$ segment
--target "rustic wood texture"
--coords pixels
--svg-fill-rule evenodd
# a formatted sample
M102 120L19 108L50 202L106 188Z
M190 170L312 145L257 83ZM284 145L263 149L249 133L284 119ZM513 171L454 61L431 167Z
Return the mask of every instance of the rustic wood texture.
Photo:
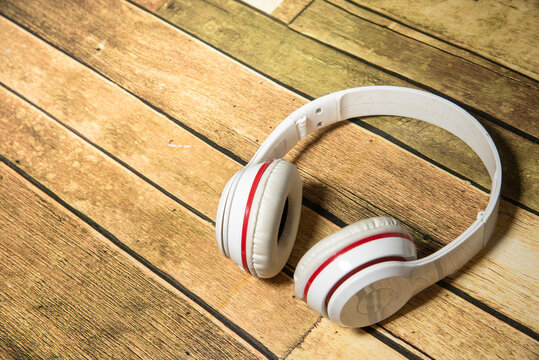
M369 8L441 38L447 41L455 43L534 78L538 80L539 66L538 40L539 26L536 20L539 15L539 6L537 2L523 0L501 1L484 3L479 1L453 0L422 0L411 3L392 0L351 0L356 3Z
M123 168L52 121L12 96L2 89L2 127L8 131L11 139L2 139L2 152L63 199L106 229L121 241L165 272L170 274L183 285L200 296L211 306L228 316L240 326L257 338L265 338L264 342L275 352L284 351L294 344L299 336L318 318L305 307L294 305L300 302L291 297L292 289L291 279L282 275L271 281L261 282L238 271L236 267L219 254L215 244L213 226L200 218ZM251 304L263 297L266 301L257 306L255 311L246 311L246 307L252 308ZM57 167L69 170L61 173L56 172ZM274 325L268 328L267 322Z
M537 354L537 278L533 271L537 244L533 240L539 222L535 214L502 200L499 224L489 247L458 273L421 293L395 316L370 330L339 331L294 298L291 278L283 274L268 282L248 277L220 255L214 242L213 218L222 186L282 118L307 100L279 86L129 3L102 1L65 6L50 2L0 3L0 12L9 17L0 19L0 31L6 40L1 44L0 73L0 152L76 209L84 213L122 242L176 280L278 357L307 358L320 353L325 357L396 358L403 356L469 358L477 357L536 358ZM310 245L339 228L336 223L352 222L378 213L399 217L418 239L421 255L433 252L473 221L476 212L485 205L486 193L358 126L347 123L308 138L288 156L302 171L308 208L304 206L297 244L288 265L293 267ZM236 35L245 44L257 40L269 41L277 28L284 55L316 48L302 59L316 71L322 49L329 53L321 64L357 64L357 60L302 36L243 5L232 2L213 2L219 8L202 3L165 4L158 13L182 27L196 21L204 23L210 36L204 39L266 74L265 56L243 57L242 48L226 43ZM504 148L504 165L525 165L524 174L533 176L534 146L501 127L503 136L494 140ZM524 197L516 170L514 198L525 204L538 200L527 191ZM366 65L361 76L401 81ZM474 158L465 175L472 179L485 177ZM194 15L190 18L173 19L162 12L167 9ZM359 162L352 163L338 151L344 145ZM305 73L287 73L288 80L304 83ZM426 129L422 134L436 136L436 141L455 141ZM239 335L213 319L234 340ZM313 91L322 91L327 85L310 83ZM50 42L76 60L38 39L36 35ZM10 19L31 30L35 35L25 32ZM265 38L250 35L265 30ZM417 128L402 119L402 127ZM500 78L520 79L517 74Z
M355 329L345 328L338 326L323 317L316 326L306 337L304 341L291 352L287 358L291 360L300 359L316 359L321 357L321 349L324 349L324 358L337 360L340 359L351 359L361 352L368 352L366 358L373 359L404 359L403 355L387 352L383 353L379 353L373 343L370 344L366 342L376 341ZM349 341L354 338L366 339L364 341Z
M359 6L348 0L326 0L333 4L348 12L377 25L384 27L388 31L395 32L446 52L468 60L483 67L488 68L506 77L512 78L521 82L527 82L533 85L536 81L520 74L504 66L490 60L489 59L451 43L428 34L421 30L405 24L370 9Z
M232 1L218 1L218 8L205 2L193 1L176 2L169 0L157 13L199 37L270 76L302 92L314 97L344 88L363 85L386 84L412 86L402 80L388 75L361 62L293 32L246 7ZM489 187L489 180L480 163L475 160L475 155L461 146L452 146L457 140L441 130L423 123L407 119L395 119L369 118L364 121L382 130L433 160L485 187ZM507 130L483 119L484 124L497 143L501 154L504 169L511 169L505 172L503 193L508 196L534 209L539 209L539 198L533 195L537 192L538 165L539 151L534 144ZM246 41L265 45L254 47L248 47L241 45ZM462 100L468 103L479 95L469 93L467 98ZM513 81L516 85L520 83L501 76L499 81ZM518 114L517 118L529 119L527 112L524 116ZM538 121L527 121L528 125ZM477 72L484 69L478 66ZM528 107L535 108L531 102ZM226 12L219 8L227 8ZM486 112L493 110L484 108Z
M137 3L141 6L151 11L155 11L159 9L163 4L166 0L138 0Z
M271 12L272 16L286 23L288 23L294 19L312 0L283 0L276 9Z
M142 358L146 359L211 358L256 358L232 337L225 333L203 314L191 307L179 292L165 288L157 282L143 269L101 235L52 200L4 164L0 163L0 259L0 281L2 288L0 295L0 354L4 359L43 358Z
M254 334L274 351L280 349L285 354L293 348L285 339L295 336L299 339L304 332L297 327L310 319L312 325L319 317L293 296L291 280L283 275L269 281L260 281L238 271L235 265L220 256L213 242L213 228L143 181L123 169L58 125L6 91L1 89L3 126L11 136L9 141L2 139L0 150L47 187L98 223L108 229L120 240L202 297L211 305ZM434 286L429 291L421 294L383 325L433 356L440 356L456 345L447 339L444 332L433 333L441 320L431 323L431 319L444 315L444 328L459 345L458 357L471 357L479 350L484 353L508 354L514 352L524 357L532 356L535 347L528 337L444 289ZM335 231L337 226L317 218L317 228L326 227L322 233ZM465 334L460 331L463 323L472 328L473 332ZM432 334L418 338L414 335L421 329ZM53 172L56 168L69 169L66 173ZM349 341L359 341L355 336ZM211 271L218 267L220 272ZM191 256L197 254L196 260Z
M2 106L0 118L2 126L11 135L10 139L1 138L0 151L60 197L104 227L126 245L170 275L261 341L279 356L288 352L319 317L293 296L292 280L283 274L269 281L260 281L238 270L234 264L220 255L214 241L214 227L153 187L115 163L52 120L2 88L0 92ZM53 170L58 168L69 170L58 174ZM379 342L380 351L385 352L386 345ZM324 219L317 219L318 226L324 226ZM313 216L306 210L303 215L307 219ZM131 103L138 102L131 97ZM206 145L206 151L213 151ZM214 161L224 160L216 157Z
M80 71L81 66L50 50L41 50L42 46L19 49L18 43L28 44L30 40L14 31L9 35L11 52L2 67L11 78L5 79L7 85L22 93L74 129L136 169L208 217L213 217L221 189L226 181L239 166L232 162L227 162L215 152L205 153L200 141L161 118L152 119L142 105L121 108L129 109L127 115L112 105L125 102L123 93L113 95L90 75ZM486 196L476 189L438 170L361 129L348 124L323 135L316 135L290 156L305 174L313 174L305 179L306 196L340 215L349 222L375 215L391 214L412 226L423 256L438 248L430 239L448 242L474 220L476 211L485 205ZM525 295L528 287L534 288L535 284L519 277L519 272L512 272L512 292L524 295L515 298L511 307L504 306L505 287L501 287L495 292L485 290L490 278L499 276L485 265L470 273L478 282L468 282L466 291L471 291L491 306L509 310L511 315L531 325L529 307L532 300ZM292 265L319 237L313 237L310 230L298 239L298 246L291 259ZM338 150L337 144L354 143L358 164L349 164ZM217 108L212 108L215 119L204 113L199 115L200 128L211 128L212 124L227 116ZM246 117L240 117L235 129L246 134L264 127L261 121L249 123ZM39 75L28 80L17 65L24 61ZM507 263L512 253L501 251L495 257L485 256L488 261ZM171 148L165 145L169 138L180 144L193 144L197 147L190 150ZM195 170L195 163L212 169L213 176L201 183L206 177ZM430 193L422 189L432 188L435 183L454 192ZM316 170L320 165L334 170L321 179ZM191 107L198 102L196 98L185 98L185 107ZM530 255L522 263L528 266L533 262L533 252L522 250ZM245 144L239 142L231 149L243 153ZM333 189L327 183L345 184L345 190ZM227 89L213 88L206 93L218 95ZM322 153L332 148L335 154L330 159ZM394 159L386 165L379 164L379 158ZM385 170L379 178L372 178L372 174L379 173L382 166ZM273 93L271 84L260 87L267 88L266 94ZM65 107L65 101L76 102L77 106ZM226 77L221 77L220 86L227 86ZM63 69L65 77L52 78ZM375 197L378 209L368 203ZM468 207L468 201L477 201L476 207ZM71 87L60 86L71 78ZM448 205L458 210L447 214ZM379 207L391 200L399 201L386 203L382 212ZM511 219L511 207L505 213ZM401 178L414 177L405 183ZM271 102L279 104L277 95ZM379 188L373 198L372 193L375 187ZM318 146L306 147L315 141ZM228 82L234 83L235 77L230 77ZM286 91L281 90L282 96L286 97ZM208 122L202 122L200 118L207 118ZM464 192L476 196L463 196ZM327 198L320 198L320 194L326 194ZM469 209L468 214L459 209ZM41 55L30 57L29 53ZM42 63L43 58L52 59ZM387 183L381 188L378 183ZM365 194L359 197L350 194Z
M436 90L467 103L503 119L508 123L534 136L539 136L539 125L521 115L526 114L532 118L539 119L539 110L529 106L539 101L539 90L536 84L529 84L512 79L505 78L498 73L453 55L425 45L413 39L391 32L380 26L364 20L322 0L315 0L290 26L302 33L335 47Z
M93 205L94 206L95 206L94 210L90 210L92 206L91 204L87 204L87 207L83 208L85 213L89 213L93 215L100 216L100 223L103 223L107 225L107 228L115 228L111 225L111 220L114 221L121 221L122 217L118 218L118 216L120 215L115 215L117 219L113 220L115 212L117 214L118 214L122 212L123 211L127 211L122 207L125 207L125 203L123 206L119 205L114 205L114 203L110 204L110 200L107 200L106 206L101 202L105 201L103 199L110 197L109 193L105 191L105 194L101 196L97 202L99 206ZM69 74L69 72L66 76L70 79L77 79L77 77L81 77L82 79L81 84L81 90L83 87L92 87L97 86L98 92L97 90L95 94L91 94L93 95L92 99L96 99L94 98L98 96L96 94L102 93L104 98L110 98L114 99L114 103L122 104L122 107L130 108L130 106L125 106L125 101L117 100L108 93L109 92L103 91L103 86L99 87L97 83L92 83L92 86L89 86L87 78L82 78L82 76L74 76L74 74ZM69 89L65 92L63 92L63 98L65 99L69 93L73 92L73 93L77 95L72 97L69 101L82 101L83 105L85 100L83 96L78 96L81 92L80 90L76 91L73 90L75 89ZM141 225L144 228L149 228L156 229L158 225L151 223L153 224L149 226L144 224L143 220L142 222L143 217L138 213L133 215L133 219L137 219L137 223ZM55 110L55 115L59 117L58 113L63 116L60 118L64 121L68 120L71 117L69 116L62 115L63 111L67 111L64 109L68 109L73 108L73 106L68 106L62 105L61 107L60 105L60 110ZM54 109L54 103L55 103L59 102L57 100L62 97L57 97L59 98L47 100L51 102L52 103L46 104L40 104L40 106L47 106L45 107L50 108ZM129 146L133 147L134 144L138 144L140 143L138 139L133 139L132 137L130 138L126 138L127 143L128 144L123 146ZM33 95L32 95L30 90L28 89L27 89L23 91L32 97L32 101L36 101L39 100L39 96ZM111 142L116 143L118 142L123 143L123 136L121 133L116 135L115 139L116 140ZM96 112L96 108L101 108L99 107L94 107L94 109L92 109L84 115L82 116L85 120L86 116L92 116L92 112ZM94 197L98 194L96 194L96 189L91 189L92 193L86 193L85 196L90 197ZM335 226L331 227L331 225L328 225L329 229L325 229L324 231L319 231L322 233L328 233L335 229ZM66 186L62 184L61 178L57 181L61 181L56 185L55 184L54 188L63 189L61 188ZM119 182L122 183L126 183L126 180L120 178L118 175L113 175L115 176L110 176L111 178L115 178L116 180L121 179ZM103 211L101 207L109 209L110 213L108 212L104 214L98 214ZM55 57L55 61L47 61L44 63L49 64L54 64L59 62ZM75 107L74 106L75 111L83 111L81 110L84 106L78 105L80 106ZM82 196L80 195L76 195L62 194L64 198L69 198L69 196ZM320 224L321 224L325 223L324 222L319 220L314 222L320 228ZM123 196L127 196L127 199L131 198L135 198L138 196L132 196L128 193ZM96 172L88 169L83 169L79 171L83 171L91 173ZM47 177L45 174L45 176L41 175L39 179L44 178L45 180L41 180L49 184L46 180ZM433 345L431 344L426 344L424 343L420 346L424 346L428 348L429 348ZM25 85L22 81L18 86L22 87L21 88L21 89L29 85ZM64 64L61 63L56 66L60 66L66 68L68 68L69 67ZM65 164L61 166L60 165L57 167L65 167L68 163L69 165L69 159L67 159L67 164ZM440 351L440 352L444 350L443 347L433 351ZM119 128L123 127L127 127L121 123L119 123L119 124ZM65 155L57 155L58 158L62 158L63 159ZM52 140L43 140L46 144ZM305 234L310 234L305 230L301 231ZM68 154L73 152L74 151L68 150L66 151ZM224 161L220 159L219 159L217 159L220 164ZM110 134L115 134L117 130L115 131L111 131ZM470 344L472 344L473 340L478 341L476 339L472 339L471 341L470 339ZM12 149L9 153L13 153L16 149ZM122 233L126 231L123 226L121 230L123 232ZM142 111L138 108L135 108L137 112ZM458 324L454 324L454 328L458 327L459 321ZM119 231L116 227L115 229L115 234ZM116 109L111 109L112 112L116 112ZM27 138L27 136L22 136L21 139ZM433 339L436 340L432 342L440 341L440 339ZM117 152L121 154L121 151L115 150L115 152ZM149 201L145 200L143 202L145 204ZM424 317L430 317L430 315L424 315ZM148 159L146 161L142 161L145 163L149 162ZM479 317L480 312L475 315ZM17 52L12 50L12 54ZM11 72L12 74L16 71L12 70ZM126 199L122 197L122 200L126 201ZM215 261L212 259L207 259L210 261ZM188 271L184 268L183 272L184 272ZM37 68L35 72L33 73L38 73ZM157 133L161 132L161 130L158 131L156 130ZM137 168L139 166L137 162L136 164ZM14 45L18 42L15 41L13 45ZM106 180L107 176L103 175ZM79 176L75 176L75 178L79 178ZM126 215L124 212L123 216L125 217ZM310 216L306 216L307 220ZM36 51L36 48L31 51ZM213 246L210 243L209 247ZM160 263L160 260L155 262ZM46 75L45 79L50 77L48 77ZM105 115L102 117L106 119ZM101 181L94 181L98 183ZM39 57L35 57L38 58L42 58L41 56ZM54 69L52 70L48 70L50 71L54 71ZM61 79L57 81L63 81ZM82 98L82 100L76 100L79 99ZM193 98L191 101L195 101ZM97 116L98 119L101 116ZM138 124L141 121L137 121ZM133 131L130 128L129 131ZM134 147L138 149L138 146ZM45 163L50 163L50 161L49 161ZM44 163L42 166L46 166ZM102 166L100 166L100 169L102 169ZM193 166L194 169L197 166ZM85 185L86 188L89 185ZM178 227L182 229L182 226ZM125 237L129 238L129 235ZM170 262L170 259L166 260ZM291 291L288 288L287 291ZM266 341L271 341L271 339L270 339ZM95 135L90 134L94 137ZM454 318L457 319L456 315ZM34 169L33 173L36 171ZM141 162L139 159L138 162ZM111 112L110 116L112 116ZM165 120L163 119L163 121L167 121ZM80 188L79 186L79 190L80 192ZM76 204L76 200L75 198L75 202ZM130 208L129 206L126 208ZM312 230L310 230L311 232L312 234ZM279 300L275 300L273 301L277 301ZM475 320L471 320L469 321L473 321ZM121 92L124 94L126 93ZM46 132L49 133L50 131ZM236 271L235 268L234 271ZM26 35L29 36L31 35ZM118 121L120 120L115 120ZM136 128L135 131L136 133ZM99 132L94 132L97 133ZM144 135L147 136L149 135ZM118 209L116 210L113 209ZM124 237L123 235L122 238Z

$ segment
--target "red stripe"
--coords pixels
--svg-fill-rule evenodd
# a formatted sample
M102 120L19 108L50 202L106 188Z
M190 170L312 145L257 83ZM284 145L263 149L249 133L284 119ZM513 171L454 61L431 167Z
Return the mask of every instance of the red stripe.
M325 301L325 309L327 313L328 304L333 294L341 284L345 282L349 278L358 272L364 269L374 265L382 262L395 261L406 261L406 259L402 257L398 256L387 256L389 257L384 257L373 260L366 263L354 269L340 279L331 289L327 295Z
M244 214L244 218L243 222L241 244L241 251L242 263L244 270L250 273L247 263L246 246L247 230L248 226L250 212L252 204L257 187L264 172L271 163L273 161L268 161L261 166L256 175L250 190Z
M369 242L383 238L394 237L399 237L407 239L413 243L413 239L407 234L394 232L385 233L373 235L362 239L355 242L347 246L339 251L329 258L312 274L307 283L304 289L304 300L307 301L307 297L308 291L312 283L325 267L326 267L334 260L341 255L356 247Z

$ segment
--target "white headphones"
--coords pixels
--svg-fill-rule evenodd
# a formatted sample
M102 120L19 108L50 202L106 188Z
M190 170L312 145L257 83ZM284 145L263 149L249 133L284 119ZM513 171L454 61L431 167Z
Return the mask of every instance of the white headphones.
M409 117L431 123L451 132L470 146L484 163L492 179L492 189L486 210L479 213L476 221L455 240L430 256L417 260L415 245L407 230L392 218L378 217L365 220L349 225L317 243L301 258L294 275L296 296L307 302L310 307L335 322L352 327L362 327L381 321L396 312L415 294L460 268L487 243L496 222L501 184L501 164L497 150L491 138L478 121L460 107L438 96L414 89L388 86L373 86L349 89L324 96L305 105L294 112L279 125L262 145L250 162L227 182L219 202L216 225L217 242L222 253L233 259L238 266L249 273L262 278L274 277L284 266L291 252L298 228L302 197L301 179L295 166L281 159L299 140L306 137L315 130L336 122L351 118L375 115L389 115Z

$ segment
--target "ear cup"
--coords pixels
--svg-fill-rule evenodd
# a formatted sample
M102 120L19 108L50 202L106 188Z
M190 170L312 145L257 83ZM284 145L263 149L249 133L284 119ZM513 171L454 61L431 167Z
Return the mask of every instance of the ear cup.
M253 275L265 278L275 276L285 264L293 247L299 223L302 193L300 176L295 166L281 159L277 159L270 162L246 167L234 176L225 187L226 192L222 194L217 218L218 222L216 228L219 244L225 255L229 256L242 268Z
M378 263L388 261L406 261L416 259L416 251L414 243L407 230L394 219L387 217L377 217L364 220L350 225L324 239L311 248L302 258L298 264L294 275L296 296L305 299L311 307L323 314L327 315L327 302L338 286L350 276L365 268Z
M302 189L301 179L299 173L294 165L278 158L273 163L267 177L264 182L263 187L258 190L254 198L249 221L249 230L247 243L248 262L250 272L264 278L275 276L283 268L291 253L296 237L301 209Z

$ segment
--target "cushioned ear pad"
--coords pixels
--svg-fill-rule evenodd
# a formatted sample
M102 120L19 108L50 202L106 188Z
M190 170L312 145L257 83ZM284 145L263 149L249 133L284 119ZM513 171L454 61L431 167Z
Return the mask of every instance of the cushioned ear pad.
M380 234L393 233L398 233L410 236L407 230L402 226L395 219L387 217L374 217L349 225L325 238L313 246L301 259L296 268L294 275L295 287L296 293L299 298L303 298L304 290L311 277L324 262L348 246L357 242L362 239L366 239ZM402 256L409 260L416 259L409 256ZM412 252L415 254L415 245Z
M302 192L301 179L299 173L294 165L281 159L276 159L269 165L261 179L252 202L248 225L246 246L247 262L250 273L263 278L272 277L279 273L289 257L296 238L301 208Z

